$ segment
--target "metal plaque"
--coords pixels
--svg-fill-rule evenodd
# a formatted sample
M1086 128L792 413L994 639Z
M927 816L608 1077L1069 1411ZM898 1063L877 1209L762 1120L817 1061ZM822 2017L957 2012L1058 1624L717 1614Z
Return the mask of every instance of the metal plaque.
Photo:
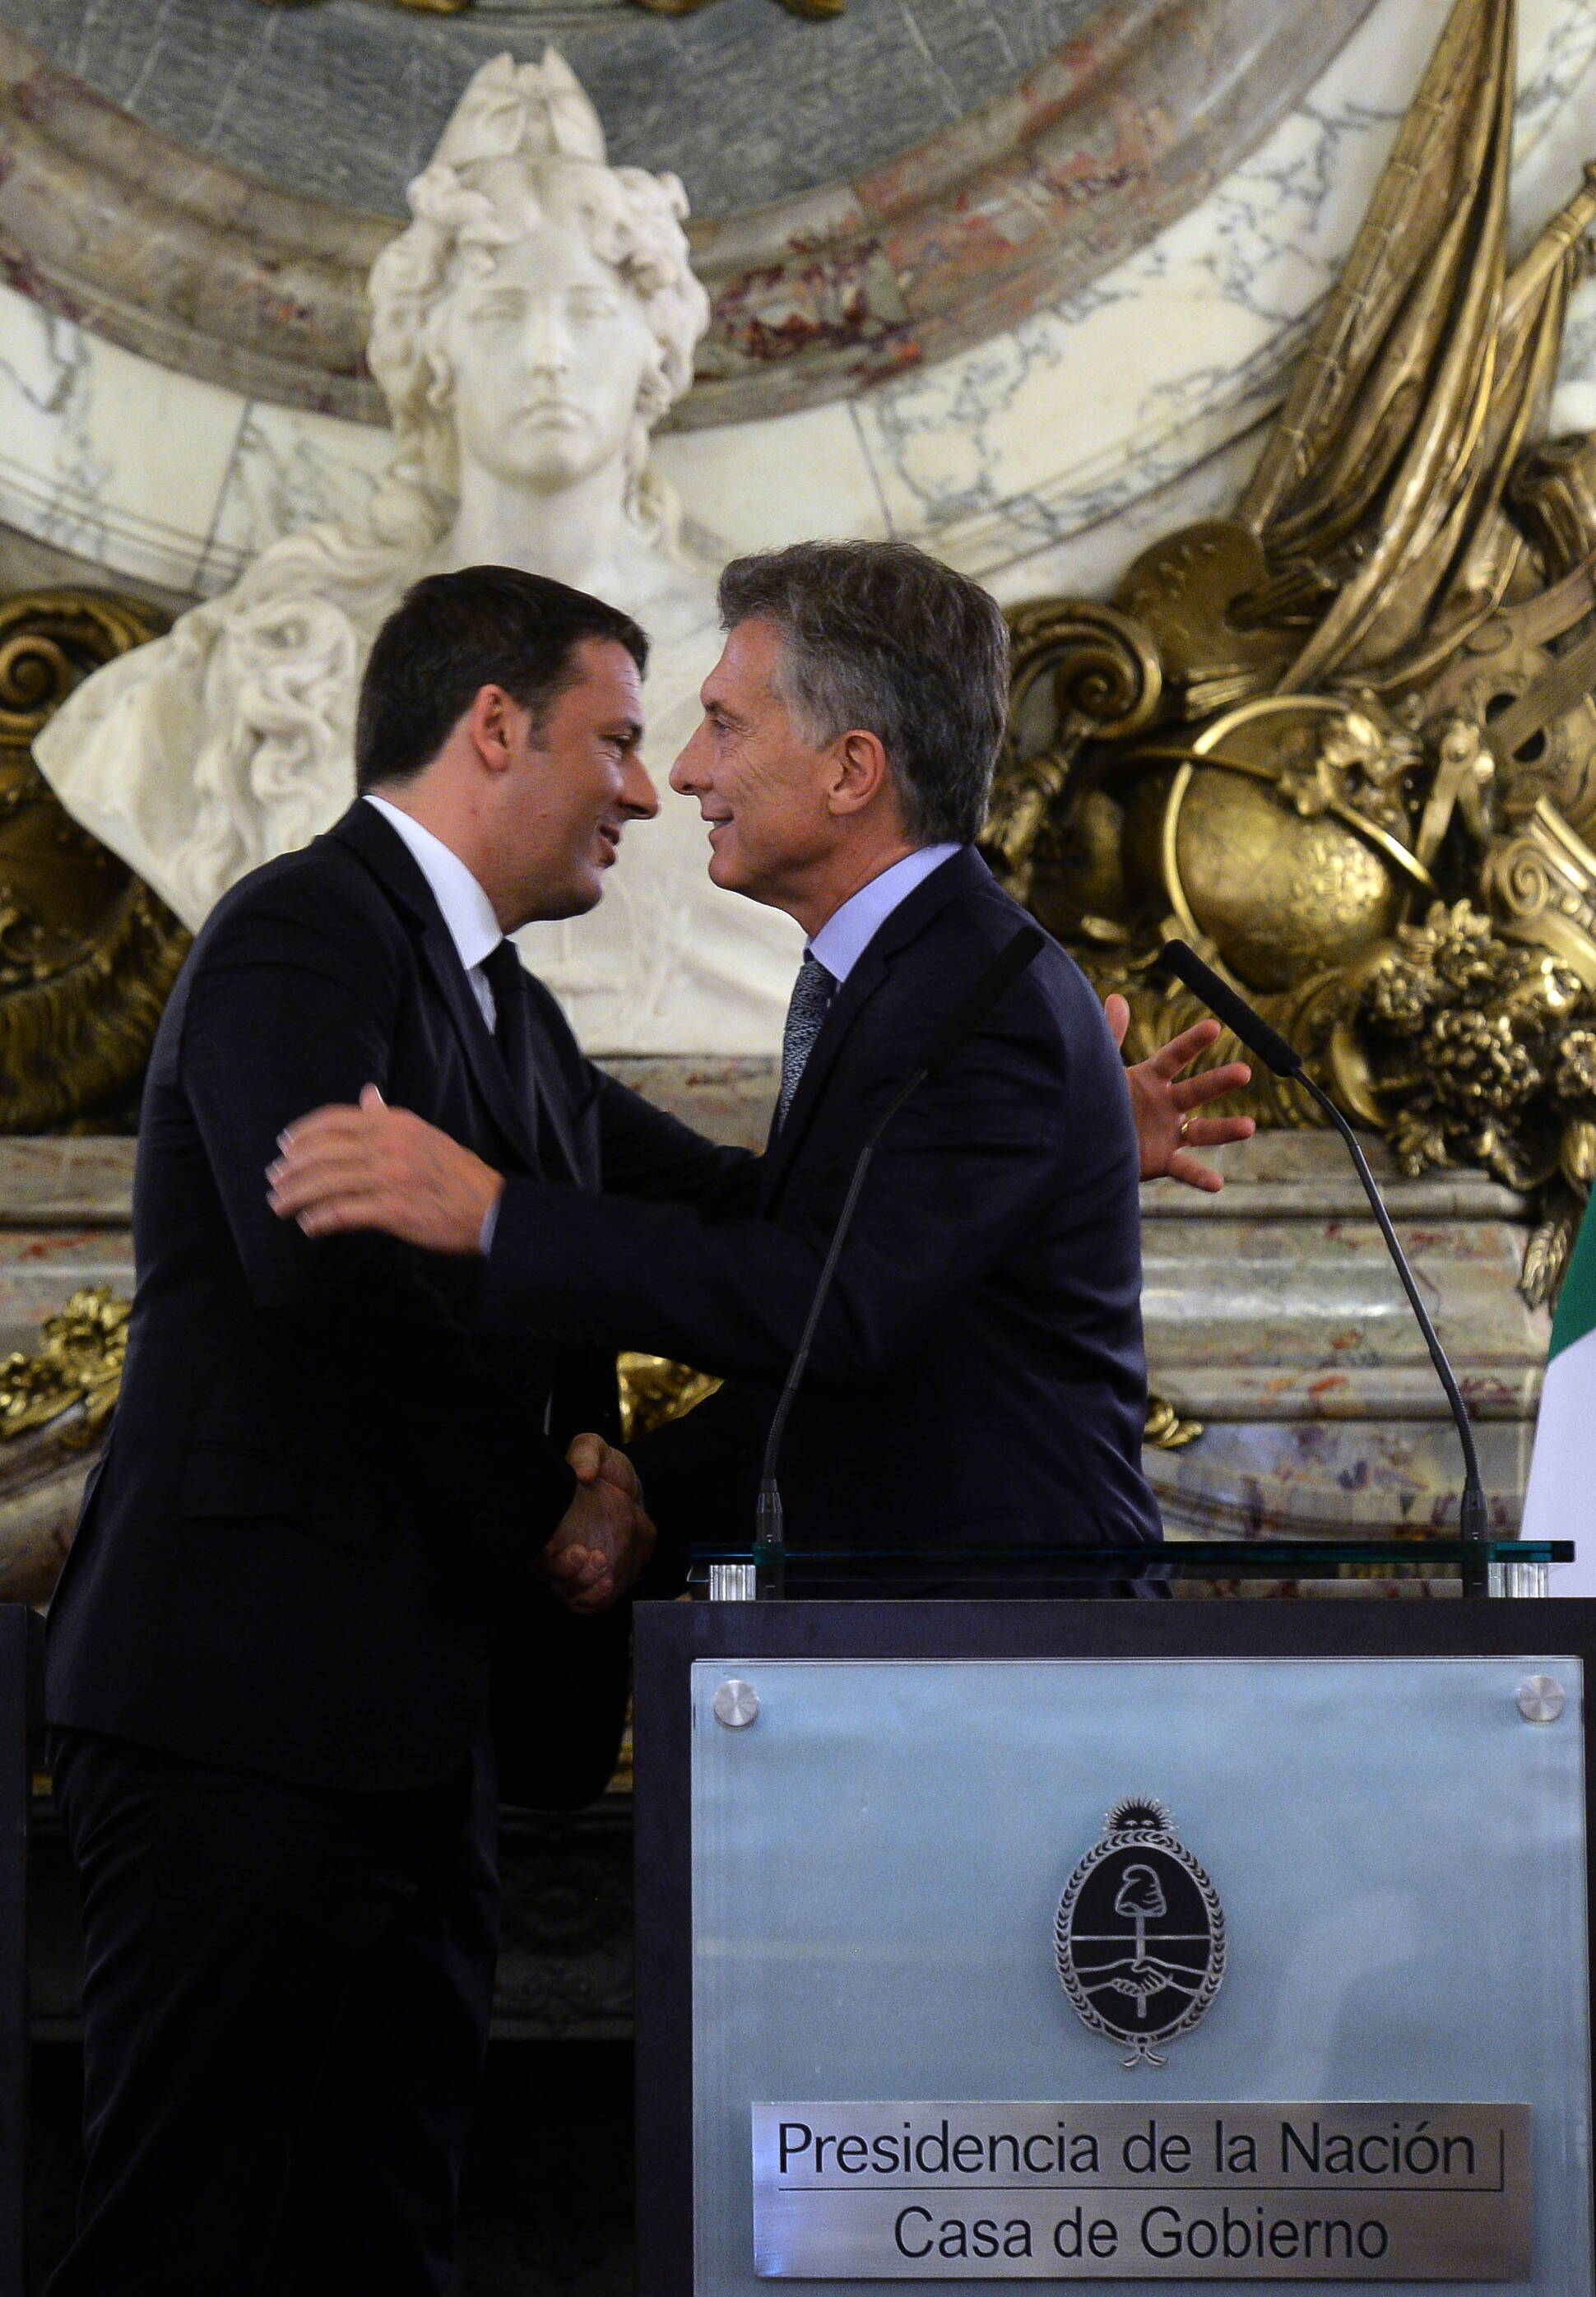
M1172 2297L1229 2284L1312 2279L1387 2297L1424 2284L1440 2297L1506 2279L1532 2297L1592 2291L1583 1669L1576 1654L1535 1648L1485 1657L1244 1660L831 1660L720 1652L693 1668L693 2285L699 2297L752 2297L775 2277L796 2297L904 2291L951 2280L983 2297L1025 2279L1156 2285ZM725 1728L713 1702L730 1679L758 1695L753 1728ZM892 2160L906 2117L916 2139L948 2128L949 2162ZM1522 1692L1542 1676L1566 1693L1554 1723L1526 1717ZM1041 2142L1060 2122L1090 2142L1045 2165ZM785 2120L809 2127L814 2151L780 2142Z
M1526 2280L1531 2272L1530 2108L1521 2104L1391 2103L1278 2104L793 2102L753 2106L754 2243L758 2275L770 2278L1280 2281L1501 2283Z

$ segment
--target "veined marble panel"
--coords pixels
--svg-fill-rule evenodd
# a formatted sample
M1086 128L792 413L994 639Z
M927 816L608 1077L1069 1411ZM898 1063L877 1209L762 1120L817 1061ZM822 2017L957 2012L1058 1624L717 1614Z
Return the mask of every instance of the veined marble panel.
M986 580L1006 598L1108 587L1150 529L1229 501L1255 449L1252 432L1278 400L1284 368L1344 257L1446 11L1447 0L1385 0L1287 121L1198 208L1090 289L959 357L832 404L774 419L676 434L655 442L659 464L681 491L693 527L725 553L822 532L912 537ZM106 569L208 594L227 585L253 555L283 531L359 499L389 453L382 430L249 400L157 368L0 289L0 519L90 556ZM1522 0L1516 213L1527 235L1567 196L1596 141L1596 0ZM1557 423L1596 421L1596 288L1580 298L1569 331Z
M1413 1531L1456 1535L1461 1468L1457 1437L1449 1424L1366 1420L1342 1426L1311 1420L1288 1426L1242 1422L1215 1425L1189 1451L1143 1455L1169 1536L1226 1538L1382 1538ZM1480 1425L1476 1435L1492 1535L1510 1538L1518 1535L1533 1434L1533 1420Z
M1145 1319L1153 1387L1206 1426L1187 1450L1143 1454L1172 1536L1351 1536L1452 1527L1460 1478L1458 1445L1435 1374L1339 1140L1328 1133L1266 1133L1220 1154L1228 1186L1216 1198L1161 1182L1144 1192ZM1384 1142L1367 1144L1471 1408L1493 1528L1510 1535L1518 1523L1549 1320L1522 1305L1516 1288L1528 1214L1522 1199L1477 1173L1442 1173L1414 1182L1396 1178ZM38 1324L82 1284L105 1283L131 1293L130 1140L0 1140L0 1351L36 1346ZM30 1438L35 1450L0 1456L0 1596L33 1601L45 1593L66 1549L85 1464ZM606 1065L653 1100L721 1140L762 1146L776 1080L770 1061L631 1059Z
M903 0L809 26L774 17L768 0L728 0L682 24L630 11L571 51L621 157L679 169L698 216L689 234L713 310L680 427L760 418L840 395L962 349L1095 278L1182 214L1279 120L1331 60L1375 0ZM472 14L446 23L356 1L266 17L255 0L164 0L158 11L108 11L95 0L0 0L0 258L31 294L138 352L241 391L370 421L382 413L361 363L363 280L390 225L359 202L395 210L471 70L503 42L535 53L540 34Z
M1144 1192L1144 1316L1152 1387L1205 1428L1187 1450L1143 1454L1170 1532L1189 1536L1373 1536L1405 1529L1454 1529L1462 1462L1445 1399L1396 1274L1340 1141L1329 1132L1265 1133L1218 1156L1227 1187L1216 1198L1161 1183ZM1473 1420L1493 1529L1508 1535L1518 1529L1549 1328L1547 1312L1527 1308L1517 1288L1529 1220L1524 1199L1478 1173L1444 1172L1410 1181L1396 1176L1385 1142L1365 1144Z
M256 0L169 0L146 7L95 0L5 0L4 21L99 91L179 141L286 188L366 210L402 214L404 183L425 164L465 78L499 50L532 60L554 39L605 117L613 162L678 172L702 215L732 213L890 162L903 149L965 118L1089 27L1101 0L915 0L896 8L856 4L839 21L816 26L774 11L768 0L728 0L678 21L616 4L480 4L461 19L413 16L342 0L276 17L259 14Z

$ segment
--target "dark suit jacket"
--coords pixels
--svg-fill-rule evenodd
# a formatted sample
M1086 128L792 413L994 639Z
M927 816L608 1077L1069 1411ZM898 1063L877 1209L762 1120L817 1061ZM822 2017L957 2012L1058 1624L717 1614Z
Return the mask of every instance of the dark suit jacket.
M481 1728L492 1676L514 1767L507 1799L562 1805L601 1790L619 1737L625 1687L626 1616L573 1619L528 1574L575 1489L563 1449L579 1428L617 1434L613 1352L556 1346L527 1335L484 1345L468 1328L481 1264L432 1258L376 1236L312 1242L268 1210L264 1173L283 1126L320 1104L350 1101L371 1081L510 1173L555 1178L571 1192L596 1187L607 1138L616 1171L691 1196L734 1162L588 1067L548 993L525 976L518 1094L424 877L391 827L363 802L311 847L259 869L225 897L200 934L161 1021L143 1107L135 1192L136 1304L117 1420L49 1618L46 1694L50 1720L305 1783L366 1789L421 1784L463 1761Z
M1069 956L1049 943L979 1034L893 1118L871 1168L789 1433L781 1477L790 1538L851 1547L1156 1541L1161 1526L1139 1464L1147 1389L1140 1320L1139 1159L1123 1070L1095 994ZM699 1209L625 1204L512 1179L503 1198L480 1309L484 1329L655 1351L724 1376L728 1386L653 1446L644 1473L656 1516L703 1540L749 1535L759 1451L860 1147L872 1123L916 1066L936 1025L1025 918L971 849L942 864L884 922L834 1001L788 1116L764 1158L728 1177Z

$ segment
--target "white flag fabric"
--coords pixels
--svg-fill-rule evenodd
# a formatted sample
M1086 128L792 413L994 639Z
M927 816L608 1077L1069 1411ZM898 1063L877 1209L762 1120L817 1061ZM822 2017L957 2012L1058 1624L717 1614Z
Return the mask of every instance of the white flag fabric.
M1554 1321L1536 1429L1521 1529L1526 1538L1572 1538L1579 1552L1573 1566L1553 1568L1552 1592L1559 1595L1596 1596L1596 1218L1588 1206L1572 1255Z

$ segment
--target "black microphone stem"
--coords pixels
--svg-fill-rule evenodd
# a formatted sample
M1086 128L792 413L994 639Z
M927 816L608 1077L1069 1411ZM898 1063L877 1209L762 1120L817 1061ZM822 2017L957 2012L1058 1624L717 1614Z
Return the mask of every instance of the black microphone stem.
M1185 943L1172 939L1160 951L1157 964L1172 974L1228 1025L1247 1049L1276 1074L1296 1083L1325 1114L1344 1139L1403 1287L1451 1409L1464 1460L1465 1478L1460 1503L1460 1534L1464 1542L1485 1542L1488 1535L1487 1511L1474 1438L1466 1404L1353 1127L1331 1099L1308 1074L1301 1054L1261 1018L1238 992ZM1463 1593L1482 1594L1488 1591L1482 1565L1464 1563Z
M1487 1512L1474 1437L1467 1409L1452 1367L1437 1335L1353 1128L1336 1104L1304 1069L1294 1080L1321 1108L1342 1136L1354 1163L1375 1219L1378 1224L1425 1340L1431 1360L1446 1395L1455 1423L1464 1459L1465 1478L1460 1503L1460 1535L1466 1540L1484 1540L1487 1535Z

